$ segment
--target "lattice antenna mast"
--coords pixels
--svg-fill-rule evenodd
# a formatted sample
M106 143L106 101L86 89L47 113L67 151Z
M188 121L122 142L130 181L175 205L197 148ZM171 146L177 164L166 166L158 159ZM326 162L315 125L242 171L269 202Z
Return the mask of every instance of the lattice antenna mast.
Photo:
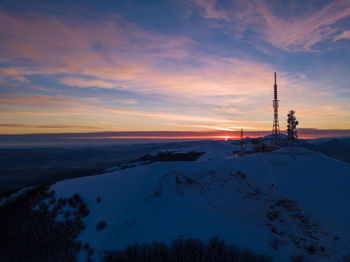
M277 90L276 75L276 71L274 74L274 98L273 102L274 116L273 127L272 134L275 146L277 146L279 142L280 131L279 127L278 112L279 103Z
M288 140L290 145L293 146L297 141L297 137L298 139L296 127L299 124L297 120L296 122L295 112L294 110L290 110L287 116L288 117L287 122L288 123L287 126Z

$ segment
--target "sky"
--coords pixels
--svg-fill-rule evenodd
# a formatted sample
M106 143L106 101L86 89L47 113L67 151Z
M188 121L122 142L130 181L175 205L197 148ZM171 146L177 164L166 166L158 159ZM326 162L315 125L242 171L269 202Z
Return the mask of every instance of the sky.
M224 1L218 0L150 0L48 1L0 0L0 134L59 133L121 131L236 131L242 128L248 131L271 130L273 119L273 75L276 71L280 103L279 116L281 130L285 129L288 110L294 109L301 128L310 130L321 129L350 129L350 0L321 1L235 0Z

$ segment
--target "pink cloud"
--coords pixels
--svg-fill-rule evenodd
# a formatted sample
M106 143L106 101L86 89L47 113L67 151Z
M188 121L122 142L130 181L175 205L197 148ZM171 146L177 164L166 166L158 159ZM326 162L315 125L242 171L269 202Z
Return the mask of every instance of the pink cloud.
M266 40L272 44L289 51L307 51L311 50L313 45L324 40L330 40L339 29L330 26L339 20L344 18L350 16L350 7L347 1L334 1L317 11L309 12L300 17L294 17L287 20L273 15L266 5L261 5L258 7L258 11L265 22L267 27L263 31Z
M70 86L83 87L96 87L111 88L115 87L115 84L100 80L95 80L78 78L68 77L64 77L66 78L61 78L60 81L62 84Z
M336 41L342 39L346 39L350 40L350 30L346 30L348 31L345 31L338 35L334 37L334 41Z
M224 30L237 35L247 29L253 30L260 34L263 39L272 45L288 51L313 51L311 47L320 41L344 38L348 38L347 33L334 26L337 21L350 16L350 6L348 0L333 1L322 8L318 10L312 10L294 13L290 16L282 16L272 11L272 6L265 1L255 0L238 2L234 4L234 8L218 8L217 1L208 1L192 0L200 10L205 10L202 14L203 17L213 19L222 19L226 21ZM293 10L292 3L281 2L280 8L284 7ZM277 2L274 7L278 6ZM226 30L230 28L233 30Z
M202 14L205 18L216 19L221 19L225 20L228 19L227 14L227 13L222 10L219 10L214 7L217 5L217 0L194 0L194 3L201 9L202 13Z
M24 83L28 83L32 82L28 79L22 76L17 76L19 75L15 76L14 75L13 79L20 82Z
M80 23L60 19L52 16L31 14L25 17L17 17L0 10L0 33L4 35L0 49L2 53L1 62L20 61L20 59L26 59L36 65L27 66L22 64L15 68L2 69L1 77L17 75L18 76L36 74L59 74L66 73L87 74L92 70L89 65L94 64L95 68L107 75L114 74L126 79L136 72L145 71L144 65L139 65L138 56L144 59L149 56L153 57L154 64L158 59L171 58L180 58L188 55L186 46L192 42L188 38L164 36L153 32L148 32L117 17L109 18L99 24L85 20ZM99 50L93 50L95 45Z
M13 16L1 11L0 26L0 32L7 35L2 44L6 61L14 61L24 58L29 59L35 65L4 68L0 70L0 78L6 79L10 78L24 79L28 76L37 74L52 75L62 84L75 87L88 87L93 86L104 88L122 87L133 92L150 93L188 97L218 95L239 95L254 96L267 93L271 87L271 74L274 70L271 65L245 60L192 55L190 51L193 41L185 37L178 37L167 36L143 30L118 18L108 18L100 24L93 24L87 20L80 23L61 20L57 18L48 16L40 16L33 14L24 18ZM214 15L209 10L215 7L215 1L198 2L209 12L208 16ZM190 66L180 61L184 58L190 58L199 66ZM180 65L173 66L166 63L169 58L178 60ZM100 43L101 48L97 51L92 48L96 43ZM287 79L280 78L281 83L285 83ZM56 76L60 74L69 74L70 76Z

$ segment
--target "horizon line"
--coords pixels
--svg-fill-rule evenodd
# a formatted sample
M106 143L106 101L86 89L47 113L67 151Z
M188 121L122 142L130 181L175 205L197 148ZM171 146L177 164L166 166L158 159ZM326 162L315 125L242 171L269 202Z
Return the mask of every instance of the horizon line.
M227 136L235 134L240 135L241 130L223 130L201 131L174 131L168 130L166 131L117 131L73 132L55 132L25 133L0 133L1 137L38 136L36 135L53 136L61 136L67 138L67 136L74 136L71 138L78 138L77 135L81 136L83 138L85 137L98 138L94 135L99 135L100 140L105 136L115 136L114 138L126 137L129 139L136 137L140 138L141 137L150 138L155 137L159 138L178 137L188 137L190 136L194 138L198 137L209 136ZM299 136L320 136L324 137L341 136L350 136L350 129L330 129L308 128L297 128ZM266 134L270 134L273 132L270 130L244 130L244 136L249 136L257 137ZM280 133L287 133L284 130Z

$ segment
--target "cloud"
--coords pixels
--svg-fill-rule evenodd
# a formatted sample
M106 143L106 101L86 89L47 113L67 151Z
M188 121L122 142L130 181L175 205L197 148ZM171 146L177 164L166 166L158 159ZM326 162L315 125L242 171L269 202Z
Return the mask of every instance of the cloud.
M202 13L203 17L213 19L220 19L227 20L228 18L227 13L222 10L219 10L215 8L217 3L217 0L194 0L195 5L197 5Z
M25 83L29 83L32 82L28 79L22 76L14 76L13 79L20 82Z
M123 99L125 100L121 100L121 103L131 105L139 104L138 103L136 100L130 99Z
M29 128L48 129L84 129L99 130L104 128L97 126L88 126L70 125L47 125L43 125L35 124L37 125L27 124L17 124L8 123L4 124L0 124L0 127L5 128L21 128L21 129L25 128Z
M4 95L0 97L1 107L8 106L28 105L39 106L60 105L65 106L70 104L70 105L74 104L74 101L65 98L59 95L22 95L13 94L11 95Z
M311 51L314 45L325 40L331 40L335 34L342 29L332 26L338 21L349 16L350 16L350 6L347 1L334 1L319 10L313 10L301 16L295 15L290 19L287 20L283 18L275 16L266 5L260 5L258 8L259 12L267 27L262 31L264 35L265 40L276 46L289 51Z
M70 86L85 87L94 87L111 88L115 87L115 84L100 80L91 79L87 79L68 77L64 77L66 78L62 78L59 80L62 84Z
M350 40L350 30L347 30L341 33L342 34L337 35L334 37L334 41L336 41L342 39L346 39Z
M197 46L195 42L186 37L164 35L144 30L119 18L107 18L98 24L83 20L79 23L46 15L39 15L31 14L25 17L17 17L1 11L1 18L0 33L6 35L1 48L5 50L3 59L12 65L11 61L17 61L16 66L11 66L0 69L0 79L25 79L32 75L39 75L50 76L63 85L74 87L89 87L127 90L131 92L143 94L154 94L185 98L191 100L201 97L204 104L206 100L211 100L210 96L244 96L246 100L269 92L271 88L271 75L273 71L273 65L235 58L225 58L191 51ZM211 1L206 1L203 7L215 3ZM280 83L289 82L281 76ZM228 98L223 97L220 103L225 103ZM208 16L214 15L208 11ZM27 61L24 65L21 61Z
M196 43L188 37L165 35L145 30L118 17L107 18L98 24L81 19L79 23L68 19L64 20L52 16L31 14L24 17L19 17L0 11L0 34L5 36L1 46L4 55L1 59L6 60L11 66L0 69L0 79L24 79L32 75L39 75L52 76L62 84L74 87L122 88L129 91L145 94L151 93L193 98L197 96L232 95L258 96L269 91L271 87L271 74L274 70L273 65L235 58L226 58L191 51L196 48ZM215 7L215 1L196 1L208 12L207 17L220 17L211 11ZM284 83L288 81L282 77L280 81ZM16 67L12 65L15 60Z
M162 60L171 58L178 59L188 55L188 46L192 41L185 37L172 37L146 31L117 17L110 17L99 23L94 22L84 19L70 19L64 20L54 16L33 13L20 17L0 10L0 34L2 38L0 50L2 54L0 62L17 65L1 69L0 74L2 78L11 76L22 77L27 75L40 74L52 75L56 74L74 74L91 75L96 68L100 72L102 77L112 76L121 79L128 79L136 73L146 71L150 65L145 62L152 56L152 62L156 63Z
M94 105L90 103L85 103L81 101L66 100L55 97L32 97L28 101L26 96L22 97L14 97L0 100L3 107L0 107L0 112L7 115L20 116L22 115L30 117L38 116L51 118L52 117L63 117L67 118L79 116L81 122L87 119L98 119L102 117L108 122L113 122L112 119L115 118L120 119L126 117L129 123L140 123L139 119L159 122L163 125L173 128L173 127L190 128L193 130L203 129L216 130L236 130L241 128L248 129L263 129L270 124L270 121L242 119L232 117L232 115L227 117L222 117L222 114L212 114L208 111L206 112L202 110L201 115L192 114L187 112L182 113L176 112L161 112L154 108L150 111L130 109L101 105ZM108 130L108 124L103 126ZM50 103L50 108L46 110ZM11 106L16 104L16 107ZM22 107L26 108L23 111Z
M338 106L329 104L318 104L311 106L313 107L308 106L302 110L302 115L304 116L308 116L314 118L318 118L337 117L350 117L350 112L347 110L341 109L341 107L339 104Z
M0 112L14 114L21 114L34 115L38 114L43 115L52 116L52 113L63 116L78 115L98 116L103 115L107 117L109 115L130 116L143 117L155 119L162 119L184 121L216 123L231 123L231 119L220 118L207 116L199 116L187 114L172 113L140 110L92 104L81 101L65 99L59 96L35 95L29 96L9 96L0 98L1 105L0 108ZM43 108L49 108L45 111L40 110ZM61 108L58 113L57 108ZM21 110L24 106L25 111Z
M201 12L203 18L220 19L226 22L222 27L226 31L243 37L242 33L247 30L252 30L259 34L264 40L274 46L284 50L293 52L300 51L313 51L313 46L316 44L326 40L339 39L339 37L347 37L347 32L342 32L342 28L337 27L336 23L341 20L350 16L350 6L348 0L332 1L321 8L309 7L308 9L309 4L302 1L302 6L296 6L294 2L287 3L284 1L270 2L259 0L241 1L235 2L228 8L227 6L219 8L217 0L209 1L193 0L193 2ZM290 14L285 14L287 9L290 10ZM213 26L219 26L216 22Z
M1 11L0 16L0 34L5 36L1 45L4 56L1 58L10 64L16 60L18 65L0 68L0 78L21 79L25 82L26 77L32 75L40 75L54 76L62 84L75 87L94 87L107 88L122 87L131 91L146 93L170 94L190 96L199 95L216 95L260 93L270 88L272 65L234 58L224 58L191 52L197 43L186 37L164 35L144 30L119 18L108 18L99 24L83 21L78 23L49 16L32 14L25 17L17 17ZM206 1L203 6L210 5L214 1ZM23 59L28 62L22 64Z

